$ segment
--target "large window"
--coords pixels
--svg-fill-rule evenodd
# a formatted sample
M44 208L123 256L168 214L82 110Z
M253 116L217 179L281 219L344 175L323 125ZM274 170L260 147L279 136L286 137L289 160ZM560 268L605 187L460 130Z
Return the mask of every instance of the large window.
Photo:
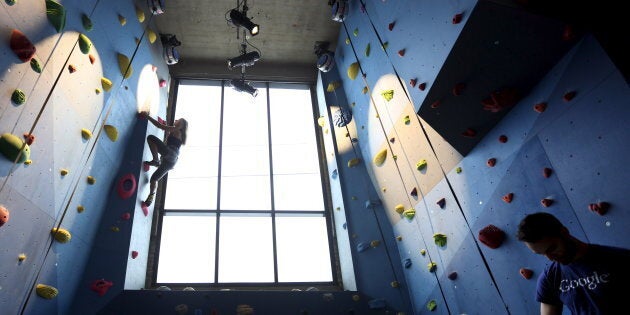
M256 85L259 91L257 97L235 91L220 81L180 81L177 88L174 118L185 118L189 123L186 145L181 147L179 160L162 185L163 205L159 223L160 229L155 284L195 284L209 286L262 285L274 286L317 283L334 285L330 230L330 214L325 203L328 187L323 185L318 142L310 87L306 85L266 83Z

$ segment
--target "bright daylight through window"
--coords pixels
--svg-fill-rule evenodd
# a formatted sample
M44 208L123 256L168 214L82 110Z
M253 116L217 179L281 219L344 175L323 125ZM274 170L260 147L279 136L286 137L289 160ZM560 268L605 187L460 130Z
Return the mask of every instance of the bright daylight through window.
M311 93L308 85L267 83L255 85L259 92L255 98L246 93L239 93L221 81L189 81L180 81L177 91L174 118L185 118L189 123L187 144L181 147L177 167L168 173L164 195L164 210L161 214L161 234L159 241L156 284L248 285L257 284L277 285L301 283L334 283L333 274L329 214L325 206L325 191L329 188L323 185Z

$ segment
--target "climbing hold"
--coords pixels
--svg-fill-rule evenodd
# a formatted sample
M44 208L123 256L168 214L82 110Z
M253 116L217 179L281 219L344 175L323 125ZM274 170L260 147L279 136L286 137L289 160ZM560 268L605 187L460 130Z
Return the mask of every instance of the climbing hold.
M50 0L46 0L46 11L47 17L50 23L51 23L58 33L62 32L65 26L66 20L66 11L64 7L60 4L54 1Z
M493 167L495 166L497 161L496 158L491 158L487 160L487 166L489 167Z
M364 51L366 57L369 57L371 51L371 47L370 43L368 43L365 49L365 53Z
M55 298L58 294L58 290L54 287L49 285L41 284L37 284L36 287L36 294L41 297L49 300Z
M60 172L61 176L65 176L70 172L66 169L61 169Z
M145 15L143 11L143 10L136 6L135 11L136 9L136 16L139 22L142 23L143 23L145 19Z
M465 83L461 83L461 82L455 85L452 90L452 94L455 96L460 96L462 93L465 87Z
M388 27L389 31L392 31L395 25L395 21L390 23L389 23Z
M4 133L0 138L0 151L9 161L19 163L23 163L30 158L30 149L29 145L25 143L22 139L12 134L8 133Z
M80 213L84 212L85 209L84 206L80 205L78 206L77 207L77 212Z
M429 311L433 311L435 310L437 306L437 302L435 300L431 300L427 303L426 307Z
M117 128L111 125L104 125L104 129L105 133L112 142L113 142L117 141L118 137L118 132Z
M61 243L65 243L69 242L71 238L71 234L68 230L61 228L52 228L51 230L51 234L52 234L54 239L59 242Z
M337 88L341 86L341 82L339 81L333 81L329 83L327 87L327 92L332 92L336 90Z
M131 255L132 259L133 259L137 258L138 254L138 252L134 250L135 251L131 251Z
M608 211L610 207L610 203L606 202L601 201L603 202L593 203L589 204L589 210L602 216L606 214ZM1 227L1 223L0 225Z
M459 14L455 14L452 19L452 24L459 24L461 22L463 17L463 13L457 13Z
M118 58L118 62L121 73L125 79L129 78L133 73L133 69L131 65L130 61L128 57L122 54L119 53L117 54Z
M396 236L396 240L398 241L402 241L403 237L401 236Z
M338 109L334 114L333 112L333 123L338 127L345 127L352 119L352 113L349 109L343 108Z
M92 30L93 30L93 24L89 16L85 14L83 14L82 17L82 24L85 30L88 32Z
M478 236L478 240L490 248L495 249L501 245L505 238L505 233L501 229L491 224L485 227L479 231Z
M18 256L18 261L21 262L25 261L27 257L25 253L20 253Z
M412 263L411 259L408 258L404 260L403 263L404 267L407 269L411 267L412 265Z
M461 167L457 167L456 169L456 173L459 174L463 171Z
M435 244L441 247L443 247L446 245L447 241L447 235L440 233L435 233L433 236Z
M427 264L428 271L430 272L434 272L437 268L437 264L435 262L431 262Z
M572 100L577 94L577 92L575 91L571 91L566 93L563 95L563 100L566 102L568 102Z
M147 36L149 40L149 41L152 45L157 39L157 34L152 29L148 29L147 32Z
M20 31L16 29L13 29L11 34L10 43L10 48L22 62L26 62L31 60L36 51L36 48L26 36Z
M391 283L390 281L390 286L393 288L398 288L399 286L399 282L397 281L392 281Z
M133 194L136 190L137 184L136 179L133 173L128 173L122 177L119 181L117 187L117 192L120 198L124 200L125 199L127 199L133 195Z
M420 89L418 90L424 91L426 88L426 82L422 82L424 83L419 84L418 88Z
M79 47L82 53L84 54L88 54L90 51L92 46L92 42L91 41L86 35L82 34L80 34L78 42L79 43Z
M411 209L404 210L403 215L404 216L408 219L411 220L414 218L415 214L416 213L414 208L409 208Z
M462 136L469 138L473 138L475 137L477 133L476 130L475 130L471 128L467 128L464 132L461 133Z
M75 66L71 64L70 65L69 63L68 68L69 73L73 73L77 71L77 70L76 66Z
M416 167L418 171L422 171L423 170L427 167L427 163L426 159L423 159L418 162L417 161Z
M338 170L336 169L332 171L331 177L334 179L336 179L338 176Z
M373 299L367 302L370 309L382 309L386 307L386 303L385 299L381 298L376 298L378 299Z
M358 36L359 32L358 28L355 28L353 32L354 37L355 36Z
M385 148L381 150L375 155L373 159L373 163L377 166L382 166L384 163L386 159L388 150L386 149L388 148Z
M121 215L121 219L126 221L129 220L130 220L131 216L132 215L128 212L126 212Z
M359 63L357 62L351 63L347 70L347 76L352 80L356 79L357 76L359 71Z
M482 99L481 103L483 106L483 110L489 111L493 113L499 112L507 108L514 106L518 101L520 97L519 92L514 88L503 88L503 89L496 91L491 92L488 98Z
M92 136L92 132L89 130L85 128L82 128L81 133L83 139L85 140L89 140Z
M388 47L389 43L388 42L384 42L381 46L382 50L383 50L385 51Z
M363 252L369 249L370 247L371 246L367 243L361 242L357 244L357 252Z
M98 95L102 92L101 91L99 88L95 88L95 94Z
M405 54L405 49L402 49L398 51L398 55L401 57L403 57Z
M347 37L345 40L345 44L348 45L350 44L350 39Z
M535 112L541 113L545 111L547 107L547 103L543 102L535 104L533 108Z
M399 204L397 205L396 205L394 210L398 213L402 215L405 210L405 209L404 205L400 204Z
M126 18L123 16L119 14L118 17L119 22L121 25L122 26L126 25Z
M380 241L378 240L374 240L370 242L370 247L375 248L379 246L380 245Z
M164 79L160 79L159 83L159 87L162 88L166 87L167 85L167 81Z
M417 83L417 79L415 78L411 79L410 79L409 83L411 87L415 87Z
M110 228L112 232L119 232L120 230L120 228L116 226L113 226Z
M552 205L553 204L553 200L548 198L545 198L541 200L541 204L545 207L548 207Z
M513 193L509 193L505 195L502 198L503 201L507 203L511 203L514 195Z
M176 314L180 315L184 315L188 313L189 310L188 305L184 304L180 304L176 306L175 305L174 311L175 309Z
M16 4L17 0L6 0L4 1L8 4L6 5L12 6Z
M418 195L417 188L415 187L411 190L410 195L414 197L418 197Z
M500 135L498 139L499 142L502 143L506 143L508 141L508 137L505 135Z
M12 102L16 105L21 105L25 103L27 98L25 94L22 90L18 89L15 89L12 94L11 99Z
M108 91L110 91L113 85L111 81L108 79L104 77L101 78L101 83L103 90Z
M439 199L436 203L440 208L444 209L446 202L445 198L440 198L442 199Z
M143 201L141 204L141 209L145 217L147 217L149 213L149 205L145 202Z
M394 143L395 142L395 138L393 137L389 139L389 141L390 143Z
M353 296L352 294L352 300L356 302L360 300L360 296L358 294L354 294Z
M568 24L564 27L562 39L566 41L568 41L574 39L576 36L573 26L569 24Z
M421 255L424 256L426 255L426 250L425 249L421 249L420 252Z
M28 159L25 161L24 162L25 165L29 165L32 164L32 160Z
M91 54L88 55L90 63L93 64L95 63L95 57Z
M36 58L31 58L30 63L31 69L37 73L41 73L42 71L42 70L41 66Z
M109 288L113 286L113 283L111 281L107 281L103 279L99 279L92 282L90 289L95 292L100 296L104 296L107 292Z
M528 280L531 279L533 275L533 271L530 269L524 268L520 268L519 272L523 278L528 279Z
M545 168L547 167L543 168L543 177L548 178L551 176L552 172L553 172L551 168Z
M365 85L362 89L362 94L366 94L368 91L368 87L366 86Z
M409 125L410 123L410 119L409 115L406 115L403 119L403 121L405 125Z
M441 103L441 101L439 100L437 100L433 102L430 106L432 109L436 109L436 108L440 107Z
M10 213L8 209L2 205L0 205L0 227L7 223L9 221L10 217Z
M382 91L381 94L385 100L389 102L390 101L393 99L394 94L394 90L384 90L386 91Z
M324 116L320 116L318 119L318 124L320 127L324 127L326 122L326 118Z
M354 158L350 159L347 163L347 165L350 169L351 168L358 165L359 164L361 160L358 158Z
M90 186L91 185L95 184L96 180L93 176L87 176L87 182Z
M449 278L447 279L453 280L457 279L458 275L457 272L453 271L454 272L449 273L447 277Z

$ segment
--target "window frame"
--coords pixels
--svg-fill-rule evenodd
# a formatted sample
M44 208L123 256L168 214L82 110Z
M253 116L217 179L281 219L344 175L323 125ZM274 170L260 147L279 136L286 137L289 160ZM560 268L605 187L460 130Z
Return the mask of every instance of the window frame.
M152 228L151 227L150 254L148 263L146 282L148 288L155 288L161 286L167 286L173 289L188 287L193 287L199 289L246 289L283 290L316 288L326 290L343 290L340 279L341 272L334 226L333 210L331 195L331 188L328 175L323 138L321 131L317 124L317 119L320 115L315 86L311 83L297 82L289 82L259 81L255 84L263 84L266 90L267 126L271 198L271 210L220 210L220 196L217 196L217 210L188 210L184 209L164 210L165 193L167 189L168 172L158 184ZM269 89L275 84L289 85L293 84L307 86L310 94L313 117L312 122L317 150L324 207L324 211L294 210L275 210L274 196L273 149L271 128L270 101ZM215 216L216 224L216 234L214 282L210 283L171 283L157 282L157 278L163 218L171 212L182 214L211 214ZM238 282L222 283L218 282L219 274L219 241L220 217L221 213L234 214L270 215L271 219L272 230L274 282L262 282L248 283ZM317 215L321 214L325 218L332 279L327 282L278 282L278 276L276 214ZM176 112L179 86L184 84L195 85L212 85L221 87L220 129L219 134L218 185L217 192L221 189L221 169L223 130L223 120L225 101L225 89L230 87L227 79L196 79L174 78L166 114L168 123L172 125Z

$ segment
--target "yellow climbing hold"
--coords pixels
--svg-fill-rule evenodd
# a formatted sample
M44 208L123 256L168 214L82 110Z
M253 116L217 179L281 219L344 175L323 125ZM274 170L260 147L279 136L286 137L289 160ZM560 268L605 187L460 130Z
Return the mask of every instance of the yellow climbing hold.
M457 167L456 169L456 173L458 174L462 172L462 168L461 167Z
M352 300L356 302L360 300L360 296L356 294L352 296Z
M358 165L360 163L360 159L358 158L352 158L354 159L350 159L347 163L348 167L351 168Z
M345 44L348 45L350 44L350 39L348 38L345 39Z
M77 212L80 213L84 212L85 209L84 206L80 205L78 206L77 207Z
M108 79L104 77L101 78L101 83L103 90L108 91L110 91L113 85L111 81Z
M91 185L95 184L96 180L93 176L87 176L87 183Z
M55 298L58 294L58 290L54 287L49 285L41 284L37 284L36 287L36 294L41 297L49 300Z
M91 138L92 136L92 132L89 130L85 128L84 127L81 131L81 136L82 134L83 139L87 140Z
M71 235L69 231L65 229L61 228L52 228L51 231L55 240L61 243L66 243L70 241L71 237Z
M95 88L95 94L99 95L101 92L101 91L99 88Z
M113 142L117 141L118 137L118 132L117 128L111 125L104 125L104 130L109 139Z
M431 262L427 264L427 267L430 272L434 272L437 268L437 264L435 262Z
M441 247L445 246L447 242L447 235L446 235L442 233L435 233L433 236L435 244Z
M88 54L92 46L92 42L91 41L86 35L82 34L80 34L78 44L79 42L79 47L82 53L84 54Z
M427 161L424 159L423 159L419 161L416 165L417 170L420 171L426 168L427 164Z
M25 253L22 253L18 255L18 261L22 262L26 260L27 257Z
M364 86L362 90L362 93L365 94L368 92L368 87L366 86Z
M420 253L422 256L426 255L426 250L425 249L421 249L420 252Z
M326 120L324 116L320 116L318 119L318 124L320 127L324 127L326 122Z
M379 166L383 165L386 159L387 155L387 148L385 148L381 150L374 156L373 161L373 163L378 166Z
M410 116L408 115L406 116L405 116L403 120L405 125L409 125L410 123Z
M24 161L25 166L26 165L28 165L32 164L32 160L28 159Z
M370 246L373 248L378 247L380 245L380 241L378 240L374 240L370 242Z
M358 62L354 62L348 67L347 72L348 77L352 80L356 79L357 76L359 71L359 66Z
M119 232L120 230L120 228L116 226L112 226L111 229L113 232Z
M64 176L68 174L70 172L66 169L61 169L60 172L61 175Z
M341 86L341 82L339 81L333 81L329 83L327 87L327 92L332 92L337 89L337 88Z
M136 6L136 13L137 19L138 19L140 23L144 22L145 18L145 14L144 14L143 10Z
M405 212L405 207L401 204L399 204L395 206L395 211L400 214L403 214L404 210Z
M118 53L118 62L121 73L125 79L129 78L133 73L133 69L131 65L130 61L128 57L122 54Z
M411 209L404 210L403 215L404 216L408 219L410 220L414 217L416 212L414 208L409 208Z
M392 288L398 288L399 286L399 282L397 281L392 281L390 284Z
M398 241L402 241L403 237L402 239L402 236L396 236L396 240Z
M147 35L150 43L153 44L157 39L157 35L153 30L149 29L147 31Z
M393 99L394 94L394 90L386 90L382 92L381 93L385 100L389 102L392 98Z
M124 26L126 23L127 22L125 17L119 14L118 17L119 23L120 21L121 26Z

